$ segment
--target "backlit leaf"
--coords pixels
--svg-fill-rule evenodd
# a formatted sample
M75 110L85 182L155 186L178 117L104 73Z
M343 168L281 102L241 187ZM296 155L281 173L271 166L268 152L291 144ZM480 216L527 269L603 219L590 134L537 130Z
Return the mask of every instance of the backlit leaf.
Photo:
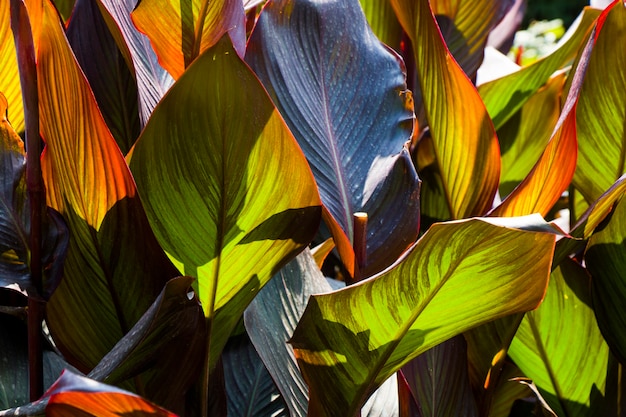
M546 57L512 74L481 85L479 91L482 97L495 126L498 129L516 112L523 106L527 99L531 97L537 90L545 84L555 71L562 68L573 60L577 54L584 46L590 31L600 11L590 8L585 8L579 25L567 42L554 52Z
M161 64L171 75L174 79L178 79L185 69L204 51L217 43L224 33L229 33L235 49L240 56L244 55L246 41L243 4L241 0L193 0L189 1L171 0L142 0L132 13L133 21L140 31L148 36Z
M623 331L626 321L625 305L623 301L626 294L626 201L622 198L611 215L606 226L592 235L584 257L592 277L592 286L593 304L600 328L605 339L620 362L626 363L626 336Z
M603 14L604 22L598 30L580 95L577 113L579 145L579 160L573 183L589 202L594 201L620 177L626 172L626 132L624 132L624 121L626 117L626 97L619 93L626 88L626 81L621 70L626 67L626 6L621 2L615 2L613 6Z
M63 215L71 232L70 245L64 267L64 278L48 305L48 324L58 346L72 364L85 373L96 365L100 360L148 309L168 279L177 274L156 242L136 194L135 185L120 150L102 118L89 87L72 54L53 6L46 0L37 65L38 84L40 96L40 118L41 132L46 144L42 160L42 167L47 193L47 203Z
M405 145L411 136L413 122L412 97L406 86L406 78L402 62L375 37L368 25L357 0L328 1L314 0L278 0L266 4L252 33L245 58L266 87L304 152L314 173L322 200L332 218L325 216L340 252L346 252L344 242L353 240L353 214L360 211L368 213L366 276L391 264L417 237L419 214L419 181ZM344 256L343 260L350 273L354 267ZM339 226L345 236L339 236Z
M13 127L18 132L23 132L25 127L24 112L22 98L22 94L15 47L11 25L10 1L2 1L0 4L0 68L2 68L2 75L0 78L0 90L4 95L9 105L8 112L8 119ZM7 108L2 113L2 117L7 116Z
M176 415L136 395L112 386L106 385L73 373L66 370L45 395L50 397L46 409L46 417L107 417L140 416L167 417L176 417Z
M589 296L588 279L583 268L569 259L560 265L552 274L545 299L539 308L526 314L509 349L509 355L523 372L535 383L543 397L558 416L596 416L598 411L594 407L603 401L609 351L597 325Z
M321 212L319 198L310 169L292 136L253 73L239 58L225 36L216 46L202 54L177 82L156 108L132 153L131 166L149 218L161 245L183 274L198 278L194 285L209 323L210 363L213 367L230 333L244 309L260 289L281 266L310 243L318 226Z
M412 40L418 77L423 99L423 104L430 129L434 151L444 190L443 198L449 209L451 218L457 219L484 214L491 206L499 184L500 166L500 152L494 128L483 103L475 88L446 48L427 1L392 0L392 4L404 29Z
M352 416L373 390L398 369L416 356L463 331L506 315L535 308L543 297L547 284L555 236L548 233L525 231L501 226L508 223L531 228L545 228L545 222L535 216L527 218L499 219L493 224L481 219L434 224L396 266L379 275L339 291L312 297L291 339L301 369L310 389L309 416Z

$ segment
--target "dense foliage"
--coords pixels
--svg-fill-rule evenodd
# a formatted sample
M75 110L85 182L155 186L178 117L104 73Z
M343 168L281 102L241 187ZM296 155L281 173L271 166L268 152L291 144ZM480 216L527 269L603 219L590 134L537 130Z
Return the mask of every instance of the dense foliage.
M622 415L626 280L625 126L626 6L617 0L603 11L588 8L557 50L530 65L500 74L505 57L484 51L489 34L510 9L514 1L366 0L141 0L13 0L0 2L0 364L0 416L99 416L146 415L219 416L610 416Z

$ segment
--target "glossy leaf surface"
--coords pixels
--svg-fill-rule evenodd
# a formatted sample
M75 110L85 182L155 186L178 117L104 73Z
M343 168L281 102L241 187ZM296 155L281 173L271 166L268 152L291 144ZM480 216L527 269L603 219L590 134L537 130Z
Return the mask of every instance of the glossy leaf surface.
M600 13L598 9L585 8L582 15L582 19L576 30L564 45L546 57L512 74L481 85L479 89L481 95L497 130L516 112L523 106L527 99L531 97L539 88L543 86L553 73L573 60L585 44L592 26Z
M8 112L8 119L13 127L18 132L22 132L25 127L23 102L15 47L11 25L11 20L10 1L3 1L0 5L0 68L2 68L2 75L0 78L0 90L4 95L9 105ZM2 116L7 116L7 108L2 112Z
M588 202L594 201L626 171L626 134L624 130L624 121L626 117L626 98L619 92L626 89L626 81L620 69L626 67L626 6L618 2L603 14L604 20L597 33L594 47L590 57L586 76L582 87L577 114L579 142L579 161L574 180L575 186L584 196Z
M217 43L224 34L229 33L237 53L243 57L245 49L245 41L244 8L241 0L194 0L190 1L168 0L142 0L132 12L133 21L140 31L148 36L162 66L171 74L174 79L178 79L185 69L203 52Z
M42 168L47 191L47 203L63 215L71 232L70 245L64 269L64 279L48 305L49 326L57 344L71 363L83 371L91 369L136 322L159 294L164 284L175 272L155 240L136 195L134 183L124 159L104 122L87 83L74 58L52 5L46 1L39 51L37 70L40 99L40 125L46 145L42 159Z
M194 286L210 323L211 361L213 366L224 344L240 315L259 290L279 268L311 241L318 226L321 212L319 198L311 172L298 146L262 87L247 66L239 59L225 36L215 47L205 52L181 77L156 109L137 143L132 155L131 166L151 223L162 246L182 273L197 278ZM242 119L240 114L249 114L248 118Z
M543 397L558 416L597 416L597 407L603 400L609 351L596 323L588 288L588 279L583 269L571 260L563 263L552 273L546 297L538 310L527 313L509 349L509 355L524 373L528 377L535 383Z
M626 324L623 299L626 295L626 242L626 204L623 197L608 219L608 224L592 235L584 257L592 277L593 306L598 320L598 324L604 336L612 351L622 363L626 363L626 338L623 329Z
M305 416L308 400L308 389L299 369L291 346L287 344L293 333L311 295L330 292L331 288L318 268L308 249L304 250L301 254L279 271L259 293L246 310L244 317L246 328L252 341L286 401L292 417Z
M45 395L50 397L46 409L46 417L111 417L134 416L138 415L160 417L176 417L176 415L136 395L118 388L100 383L66 370Z
M472 83L451 56L444 43L428 4L424 1L392 0L392 4L403 27L412 41L419 82L422 93L423 103L430 130L435 155L442 181L445 201L449 209L451 218L457 219L484 214L491 206L499 183L500 167L500 152L495 131L482 101Z
M246 59L268 90L298 141L311 166L319 188L322 201L350 242L353 238L353 213L366 212L369 217L367 235L367 275L380 270L392 263L417 237L419 214L419 181L404 145L411 137L413 120L411 92L407 91L404 69L400 59L380 43L368 26L358 1L281 0L268 3L262 12L248 45ZM340 238L334 235L338 248L342 247Z
M543 297L547 283L555 237L548 233L524 231L495 225L484 220L475 219L434 225L397 265L380 275L337 292L312 297L291 341L301 369L310 389L309 416L341 416L352 415L376 387L412 358L463 331L506 315L535 308ZM533 216L528 218L496 219L495 224L545 228L543 220Z

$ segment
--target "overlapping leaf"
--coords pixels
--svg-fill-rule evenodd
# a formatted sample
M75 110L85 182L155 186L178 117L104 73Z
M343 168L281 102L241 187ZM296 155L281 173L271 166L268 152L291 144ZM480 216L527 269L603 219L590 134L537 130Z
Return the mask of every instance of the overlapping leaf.
M626 67L626 6L621 2L614 2L613 6L606 10L601 18L603 25L599 25L593 50L590 57L587 72L582 88L577 113L579 144L579 160L574 180L575 186L584 196L588 202L594 201L626 171L626 133L624 129L624 120L626 120L626 98L619 92L626 89L626 81L621 70Z
M481 85L479 91L497 130L514 114L523 106L527 99L531 97L556 71L571 62L582 48L587 40L589 32L600 12L595 9L585 8L579 25L566 43L550 55L512 74Z
M423 104L430 129L434 151L444 191L444 198L452 218L461 218L484 214L491 206L499 184L500 164L500 153L495 131L484 105L475 88L446 48L428 4L424 1L392 0L392 4L403 27L412 40L419 82L423 97Z
M597 326L588 291L588 279L583 269L577 264L570 260L561 264L552 274L545 300L537 310L527 313L509 349L509 354L522 371L535 383L543 397L558 416L596 416L603 399L609 352L608 348Z
M41 164L46 185L48 204L63 214L71 232L70 246L65 264L64 279L48 305L48 324L57 344L72 364L84 371L91 370L145 312L160 292L166 281L177 274L154 239L137 196L133 180L121 153L103 120L87 83L72 54L53 6L46 0L39 50L37 71L40 100L40 116L41 132L47 144Z
M309 243L317 229L321 212L319 199L311 172L302 153L267 95L252 72L238 57L225 36L216 46L202 54L177 82L156 109L132 152L131 166L149 218L164 249L183 273L198 278L195 286L206 316L211 324L209 329L211 365L215 363L223 346L241 314L257 292L282 265Z
M132 22L130 15L137 2L133 0L98 0L98 4L107 25L129 67L135 75L138 88L141 124L143 128L154 108L171 85L173 81L165 69L161 67L149 41L148 37L138 31Z
M168 0L142 0L132 13L132 18L136 26L149 37L162 66L177 80L186 68L204 51L217 43L224 33L229 33L235 49L240 56L244 55L246 38L245 29L245 18L242 0L194 0L190 1Z
M391 47L396 51L400 51L403 32L402 28L397 19L394 11L390 3L386 1L368 0L359 0L369 25L380 41Z
M308 159L316 179L324 205L350 241L353 237L353 213L366 212L369 216L367 239L367 274L381 270L395 260L417 237L419 213L419 181L404 145L411 138L413 117L411 93L407 91L404 71L401 61L378 41L368 26L358 1L281 0L268 3L263 10L249 42L246 58L270 93ZM342 239L335 235L335 241L340 249Z
M157 417L176 417L176 415L136 395L112 386L106 385L73 373L66 370L45 395L49 398L45 413L49 417L87 416L102 417L118 417L136 415L147 415Z
M134 75L124 58L106 24L98 6L98 0L77 0L75 8L67 30L67 36L73 51L87 78L106 122L123 153L127 153L138 136L140 131L140 124L138 104L138 92Z
M561 74L552 78L532 96L528 100L520 110L498 130L498 135L502 157L502 168L499 191L502 197L507 196L528 174L539 159L549 141L560 114L561 108L561 96L565 80L565 74Z
M337 292L312 297L291 339L301 369L310 389L309 416L352 416L374 389L404 364L421 353L463 331L506 315L535 308L542 298L546 289L555 237L548 233L525 231L494 225L496 224L549 230L540 218L534 216L529 218L495 219L495 224L476 219L433 225L402 260L393 268L380 275Z
M430 2L433 12L437 18L438 24L450 52L470 79L475 79L477 69L481 65L484 55L483 51L490 31L504 16L513 4L515 0L459 0L455 1L443 0L434 0Z
M414 359L401 369L419 405L422 417L474 417L478 416L476 405L471 389L468 376L466 344L461 334L430 349Z
M623 330L626 325L623 300L626 294L626 201L622 198L612 213L606 226L591 236L585 257L588 268L592 276L593 306L598 320L598 324L604 336L612 351L622 363L626 363L626 338Z
M22 100L22 94L15 47L11 25L11 20L10 1L3 1L0 5L0 68L2 68L2 75L0 78L0 92L2 92L10 106L8 110L8 119L15 130L19 132L23 131L25 126L24 117L24 110ZM2 116L6 117L7 108L2 112Z
M185 394L198 375L204 361L205 345L205 325L202 309L196 297L189 293L192 279L188 277L177 277L167 282L163 290L143 316L87 376L91 378L109 384L119 385L132 378L140 381L143 394L151 400L173 411L185 410Z

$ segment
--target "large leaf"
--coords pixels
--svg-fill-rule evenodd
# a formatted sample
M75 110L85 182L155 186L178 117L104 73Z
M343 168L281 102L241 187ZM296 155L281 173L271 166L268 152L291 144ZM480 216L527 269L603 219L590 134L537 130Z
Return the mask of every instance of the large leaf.
M57 344L71 363L83 371L88 371L102 358L145 312L160 292L166 281L176 273L155 240L137 196L133 180L119 148L104 122L87 83L72 54L53 6L46 0L37 65L41 132L47 144L41 161L49 205L62 213L71 231L70 246L65 264L64 278L48 305L48 324Z
M312 175L304 157L283 121L255 76L234 52L227 36L215 46L202 54L177 82L155 110L132 153L131 166L145 205L148 216L163 247L182 273L198 278L195 287L209 323L210 363L212 368L223 346L241 314L257 292L281 266L309 243L317 229L320 217L320 203Z
M513 5L514 0L459 0L455 1L443 0L432 0L430 4L448 48L455 59L470 79L475 80L477 70L483 61L484 49L490 31L504 16Z
M177 80L187 67L203 52L216 44L225 33L229 33L235 49L240 56L244 55L246 38L245 31L245 18L242 0L195 0L191 1L169 0L144 0L140 2L132 13L132 18L138 29L149 37L162 66Z
M68 371L65 371L45 395L49 398L46 408L46 417L86 417L90 416L99 417L144 416L165 417L176 417L176 415L136 395L112 386L106 385Z
M419 354L468 329L512 313L526 311L536 307L542 298L546 289L555 237L548 233L526 231L494 225L505 224L544 229L546 225L537 215L529 218L498 219L493 224L481 218L433 225L396 266L377 276L337 292L312 297L291 339L301 369L310 389L309 416L352 416L374 389L398 369Z
M443 199L447 204L451 218L461 218L484 214L491 206L499 184L500 164L500 152L495 132L484 105L475 88L448 51L440 33L427 1L391 0L403 27L412 41L424 108L430 129L434 151L444 191Z
M598 25L594 47L590 57L586 76L582 87L577 113L579 144L579 160L574 180L575 186L584 196L588 202L594 201L626 171L626 132L624 132L624 122L626 118L626 97L619 92L626 89L626 80L621 69L626 66L626 6L621 2L614 2L613 6L607 9L600 19L603 23Z
M461 334L436 346L423 353L403 367L402 371L419 405L421 412L421 417L478 417L476 403L472 394L468 376L466 343Z
M227 344L222 355L222 361L224 365L225 386L228 397L228 417L235 417L244 416L249 417L264 417L268 416L279 417L287 417L295 414L290 414L282 397L259 355L245 333L244 334L232 337Z
M614 353L622 363L626 363L626 336L623 330L626 325L626 318L623 299L626 295L626 201L622 198L609 218L607 225L591 236L585 255L585 260L592 277L592 289L594 310L598 320L598 324L604 337Z
M123 153L127 153L138 136L140 131L140 126L137 85L134 76L118 47L98 7L98 0L77 0L75 8L67 30L67 36L76 57L89 82L105 120Z
M198 375L204 359L205 345L205 324L201 307L196 297L190 293L192 279L188 277L178 277L169 281L151 306L131 330L115 346L90 373L88 377L105 383L118 385L134 377L141 381L142 391L149 399L173 411L184 410L185 394Z
M550 55L512 74L481 85L479 90L495 126L498 129L514 114L523 106L527 99L531 97L537 90L543 86L554 72L571 62L587 40L589 32L600 12L595 9L585 8L580 22L576 30L562 46Z
M528 100L520 110L498 130L498 135L502 158L502 168L499 191L502 197L507 196L528 174L532 169L535 163L539 160L549 141L560 114L561 108L561 96L565 80L565 74L561 73L547 81L546 85L542 87L532 96Z
M10 105L8 113L8 117L14 129L20 133L25 129L24 112L18 65L16 57L15 45L13 39L13 33L11 29L11 22L10 1L3 1L0 5L0 68L2 68L2 75L0 78L0 90L5 96L7 101ZM2 111L2 116L7 117L7 108Z
M563 108L551 136L550 140L538 161L523 181L507 196L505 200L489 214L495 216L518 216L539 213L546 216L550 210L570 184L576 167L577 153L576 108L579 96L580 86L586 70L586 57L591 48L591 42L588 42L583 52L583 58L577 66L573 81Z
M131 20L130 14L136 4L136 0L98 0L102 15L122 54L135 75L138 88L141 123L143 127L149 118L154 108L171 85L173 81L167 72L160 65L147 37L137 30Z
M393 9L388 1L366 0L360 0L360 3L366 17L369 25L374 33L380 41L398 51L400 53L403 30L396 17Z
M353 238L353 213L366 212L369 217L367 236L367 263L365 275L379 271L393 262L417 237L419 214L419 182L405 144L411 137L413 120L411 92L407 91L404 69L400 59L379 42L370 29L357 0L340 1L302 0L276 0L265 5L249 42L246 58L270 93L308 159L319 187L322 201L351 242ZM335 235L335 241L341 249L341 238Z
M609 350L597 326L590 302L587 277L584 270L577 264L570 260L561 264L552 274L545 300L537 310L527 313L509 349L509 354L522 371L535 383L543 397L558 416L594 416L602 414L597 407L602 404L605 387Z
M260 356L274 379L286 402L292 417L305 417L308 401L308 392L306 384L298 368L292 347L287 344L293 333L311 295L328 292L331 288L314 261L309 250L305 250L276 274L252 302L244 314L244 318L247 331Z

